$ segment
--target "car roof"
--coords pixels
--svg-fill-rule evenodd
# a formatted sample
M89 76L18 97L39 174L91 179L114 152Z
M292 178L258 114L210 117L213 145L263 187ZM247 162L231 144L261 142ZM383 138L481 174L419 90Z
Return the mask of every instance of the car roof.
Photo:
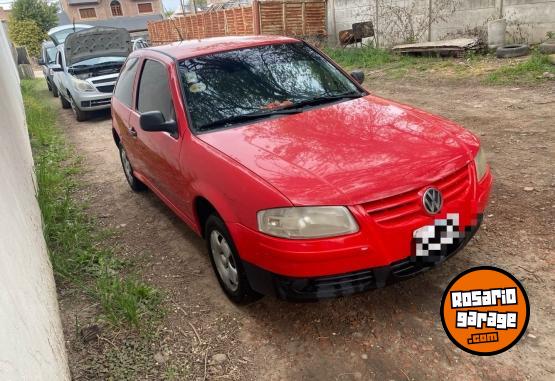
M259 46L282 43L290 43L299 42L300 40L294 38L278 36L268 36L258 35L256 36L237 36L217 37L202 39L190 40L186 40L166 45L155 46L147 49L156 51L180 60L208 54L232 50ZM141 54L139 50L137 54Z
M84 24L66 24L68 25L64 25L52 28L47 32L48 35L59 32L64 30L76 28L92 28L92 25Z

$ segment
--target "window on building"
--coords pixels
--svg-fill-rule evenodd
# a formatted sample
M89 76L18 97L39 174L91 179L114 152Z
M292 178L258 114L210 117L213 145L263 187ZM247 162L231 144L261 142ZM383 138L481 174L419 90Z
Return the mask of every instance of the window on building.
M94 8L83 8L79 9L80 18L85 19L92 18L96 18L96 13Z
M112 16L123 16L121 5L119 1L113 0L115 1L111 1L110 5Z
M138 12L141 13L152 13L153 11L152 3L139 3L138 6Z

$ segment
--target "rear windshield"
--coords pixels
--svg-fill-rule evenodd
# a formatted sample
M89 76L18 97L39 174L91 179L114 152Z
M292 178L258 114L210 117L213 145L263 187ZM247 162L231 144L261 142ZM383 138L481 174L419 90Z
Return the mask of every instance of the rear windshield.
M357 92L357 87L334 66L314 50L304 43L288 43L263 46L213 54L181 61L179 68L189 113L195 129L199 131L209 130L220 121L269 110L278 109L283 105L291 105L322 97Z

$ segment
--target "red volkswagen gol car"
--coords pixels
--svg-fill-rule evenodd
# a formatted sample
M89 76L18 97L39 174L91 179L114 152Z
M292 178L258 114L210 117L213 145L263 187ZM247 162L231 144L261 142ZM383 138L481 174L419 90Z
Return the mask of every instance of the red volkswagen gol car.
M132 52L121 71L112 102L113 135L121 156L124 173L133 190L151 189L198 234L205 238L217 279L228 297L239 304L251 301L263 293L291 300L317 299L353 293L407 278L442 262L466 244L479 226L493 180L477 137L454 123L409 106L376 97L362 87L363 73L346 74L340 67L312 46L293 38L255 36L218 38L183 42Z

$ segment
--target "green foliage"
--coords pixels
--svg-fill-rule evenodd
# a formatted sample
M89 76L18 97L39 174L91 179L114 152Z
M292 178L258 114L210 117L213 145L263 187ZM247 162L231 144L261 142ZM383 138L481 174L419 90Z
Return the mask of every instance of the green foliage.
M40 57L41 43L46 37L46 34L42 31L35 21L29 20L15 20L14 18L10 18L8 25L8 29L11 40L18 46L26 46L30 56L36 57Z
M527 60L501 67L488 75L485 82L492 84L524 84L552 80L552 79L543 76L544 73L551 73L555 74L555 66L550 63L547 55L535 51Z
M17 21L32 20L38 25L43 34L47 32L50 29L56 26L58 22L57 15L57 4L48 4L46 0L15 0L12 7L11 17Z
M107 318L115 324L128 322L137 327L141 326L159 316L160 293L141 281L129 278L121 274L123 264L115 256L112 250L103 247L102 240L109 232L100 230L86 213L85 206L72 197L76 186L75 174L79 172L79 163L72 155L56 125L56 112L48 100L43 81L37 80L23 80L21 84L34 159L38 190L37 196L43 219L44 234L58 287L62 285L82 289L91 297L99 301Z

